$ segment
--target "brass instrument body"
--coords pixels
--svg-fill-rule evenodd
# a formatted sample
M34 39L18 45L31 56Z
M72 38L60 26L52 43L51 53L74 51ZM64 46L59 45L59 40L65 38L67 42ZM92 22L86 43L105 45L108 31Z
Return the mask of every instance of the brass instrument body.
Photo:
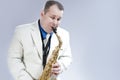
M52 54L45 67L42 73L42 75L41 75L39 80L50 80L51 74L52 64L54 64L58 61L57 60L59 53L59 51L62 45L62 41L59 35L54 31L56 35L59 42L58 46L56 46L52 53ZM57 78L53 79L56 80L56 79Z

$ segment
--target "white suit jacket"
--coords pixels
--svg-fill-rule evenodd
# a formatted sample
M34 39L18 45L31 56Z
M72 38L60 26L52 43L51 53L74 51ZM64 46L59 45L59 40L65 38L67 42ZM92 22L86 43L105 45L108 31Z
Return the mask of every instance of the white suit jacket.
M37 80L40 76L43 70L42 61L42 57L43 53L42 48L42 43L41 36L38 25L38 21L28 24L21 25L16 27L16 29L8 52L9 52L8 59L8 63L10 71L15 80ZM69 33L65 30L59 27L58 26L57 32L58 34L61 38L63 42L63 43L62 47L59 52L58 62L60 63L62 69L61 72L68 68L72 60L71 51L69 41ZM51 46L47 60L48 61L52 52L58 44L58 40L55 34L53 33L51 40Z

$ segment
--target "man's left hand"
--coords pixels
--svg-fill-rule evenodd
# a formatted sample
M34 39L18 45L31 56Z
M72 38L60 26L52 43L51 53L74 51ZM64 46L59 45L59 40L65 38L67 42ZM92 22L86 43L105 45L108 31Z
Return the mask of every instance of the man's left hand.
M52 71L51 69L52 74L56 75L56 76L60 74L61 68L59 64L59 63L56 62L56 63L52 65Z

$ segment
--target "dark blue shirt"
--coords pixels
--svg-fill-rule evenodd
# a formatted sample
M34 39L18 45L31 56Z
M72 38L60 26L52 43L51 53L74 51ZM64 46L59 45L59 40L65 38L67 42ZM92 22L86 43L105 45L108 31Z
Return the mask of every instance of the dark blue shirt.
M42 35L43 40L46 39L47 32L45 32L43 28L40 26L40 30Z

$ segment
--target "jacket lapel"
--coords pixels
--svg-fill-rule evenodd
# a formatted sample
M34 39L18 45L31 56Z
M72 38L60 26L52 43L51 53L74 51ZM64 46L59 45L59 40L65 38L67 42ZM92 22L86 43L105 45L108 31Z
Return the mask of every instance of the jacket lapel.
M41 35L39 29L37 21L34 25L33 23L33 28L31 30L31 35L33 43L35 46L37 50L38 54L38 55L40 58L41 60L42 58L42 52L43 54L42 46L42 42Z
M37 52L38 50L38 55L40 58L41 60L42 58L42 52L43 54L42 45L42 41L41 36L38 25L38 23L37 21L34 25L33 23L33 26L31 30L31 37L34 45L35 45ZM49 54L47 60L48 61L51 56L52 53L55 48L58 44L58 40L55 34L53 32L53 34L51 38L51 44Z

